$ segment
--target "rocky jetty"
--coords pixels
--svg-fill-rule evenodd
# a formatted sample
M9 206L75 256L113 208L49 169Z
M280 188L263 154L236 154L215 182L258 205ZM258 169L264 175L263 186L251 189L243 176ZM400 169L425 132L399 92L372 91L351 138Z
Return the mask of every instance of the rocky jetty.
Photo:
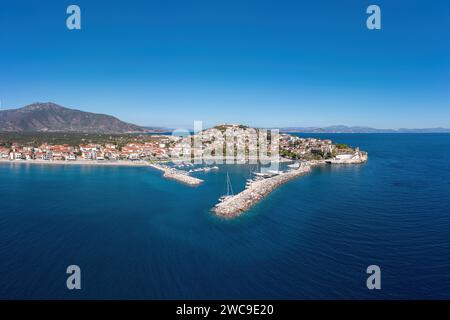
M148 165L156 169L164 172L163 176L170 179L173 179L191 186L196 186L202 183L204 181L203 180L190 176L189 174L183 171L163 165L151 163Z
M273 177L261 180L255 181L243 191L236 195L230 197L216 205L213 210L217 215L229 218L237 216L246 211L266 196L276 188L292 179L311 171L311 165L306 164L297 169L282 173Z

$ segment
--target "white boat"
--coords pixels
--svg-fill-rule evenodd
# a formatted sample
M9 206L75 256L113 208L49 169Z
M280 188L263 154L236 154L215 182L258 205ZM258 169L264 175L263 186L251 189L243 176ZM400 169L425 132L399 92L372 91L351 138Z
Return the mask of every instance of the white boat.
M228 172L227 173L227 181L226 179L227 185L227 191L226 195L224 195L219 198L219 202L222 202L232 197L234 193L232 187L230 178Z
M222 196L219 198L219 202L223 202L232 197L232 195L227 196L225 195L223 196Z
M245 188L249 188L255 180L251 179L247 179L246 182Z
M258 172L253 172L254 175L258 177L269 177L270 175L266 173Z
M300 167L300 163L298 162L296 162L296 163L288 165L287 166L287 167L292 168L299 168Z

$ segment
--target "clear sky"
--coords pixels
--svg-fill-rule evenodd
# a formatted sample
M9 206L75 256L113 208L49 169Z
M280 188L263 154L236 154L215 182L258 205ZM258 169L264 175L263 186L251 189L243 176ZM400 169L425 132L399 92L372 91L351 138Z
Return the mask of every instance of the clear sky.
M283 1L212 0L82 1L0 1L0 95L3 109L16 108L38 101L51 101L65 106L93 112L106 113L137 124L182 127L192 126L194 120L203 120L206 126L227 122L241 123L258 126L319 126L340 124L369 126L384 128L450 127L450 0L381 1L347 0ZM371 31L366 28L366 9L371 3L381 6L382 29ZM81 30L70 31L66 27L66 9L72 3L81 7Z

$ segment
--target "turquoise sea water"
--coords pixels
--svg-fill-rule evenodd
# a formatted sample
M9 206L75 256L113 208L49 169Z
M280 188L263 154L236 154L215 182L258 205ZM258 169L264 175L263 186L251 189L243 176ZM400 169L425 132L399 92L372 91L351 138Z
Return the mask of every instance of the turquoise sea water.
M242 190L251 168L244 165L221 166L219 172L197 173L206 182L198 187L192 188L161 177L161 173L150 168L0 164L0 298L48 299L55 298L193 299L272 298L279 299L450 298L450 134L326 134L311 135L357 146L369 152L369 162L363 165L329 166L314 169L312 173L283 185L246 214L238 219L227 221L214 217L209 211L226 189L226 172L229 172L235 191ZM380 265L382 275L382 290L372 292L366 288L366 267L372 264ZM82 272L82 290L66 290L66 267L72 264L80 265Z

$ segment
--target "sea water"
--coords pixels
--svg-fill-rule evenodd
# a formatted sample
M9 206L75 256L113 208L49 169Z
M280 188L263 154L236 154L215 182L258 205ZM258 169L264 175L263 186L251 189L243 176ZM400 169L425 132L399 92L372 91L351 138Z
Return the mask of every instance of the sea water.
M450 134L300 134L346 143L369 152L369 162L361 165L325 165L280 187L248 212L232 221L214 217L210 210L226 191L226 175L228 171L235 192L242 190L253 169L247 165L220 165L220 170L193 174L206 182L195 188L162 178L161 172L145 167L115 167L0 163L0 299L103 299L108 298L139 299L345 299L450 298ZM81 269L81 290L68 290L66 286L66 267L77 264ZM381 290L369 290L366 285L367 267L374 264L381 268Z

